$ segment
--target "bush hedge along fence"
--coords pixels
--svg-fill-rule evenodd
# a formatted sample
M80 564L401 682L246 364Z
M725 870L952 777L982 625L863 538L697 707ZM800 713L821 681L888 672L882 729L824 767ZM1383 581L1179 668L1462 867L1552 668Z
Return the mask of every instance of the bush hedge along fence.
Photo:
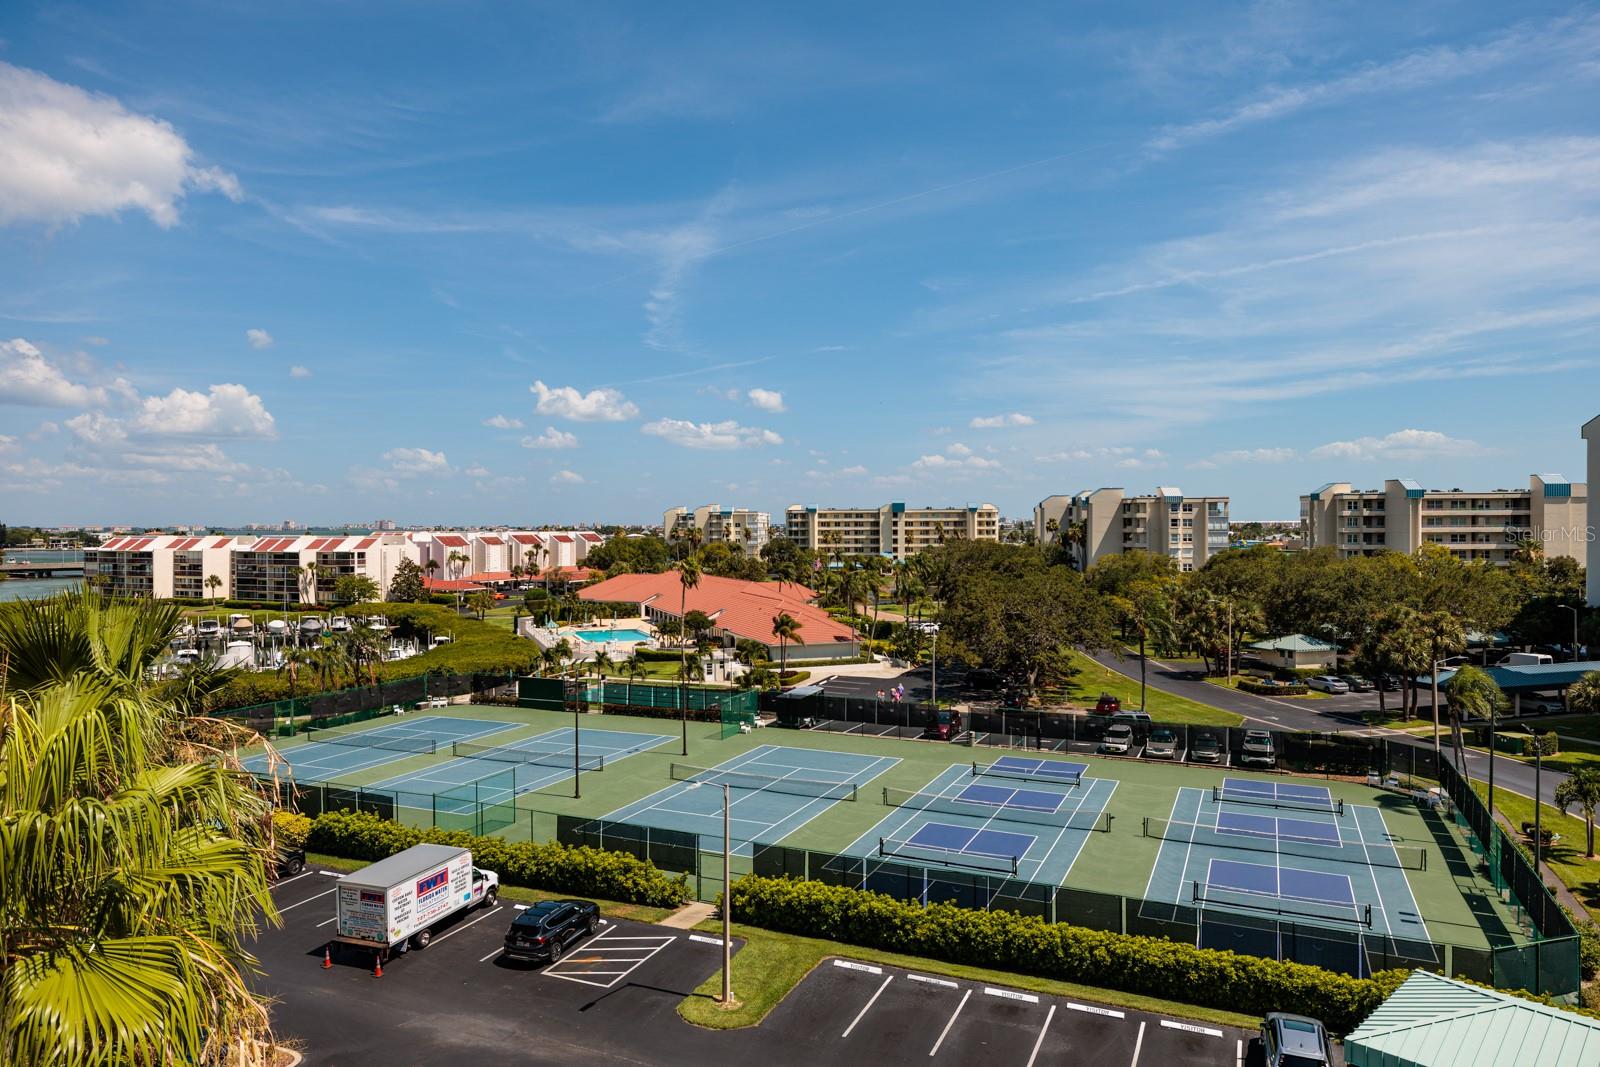
M476 864L499 875L503 884L597 897L620 902L672 908L690 899L687 875L670 876L649 863L624 853L552 843L511 843L500 838L477 836L465 832L407 827L366 813L328 812L311 821L304 838L306 850L353 860L375 862L423 842L470 848ZM291 837L293 827L279 822L279 833Z
M968 965L985 967L1252 1014L1284 1010L1320 1018L1335 1034L1349 1033L1406 978L1406 970L1390 970L1365 980L1307 965L1250 957L1161 939L1091 930L1001 910L984 912L948 904L924 906L871 892L813 882L749 875L735 882L732 895L734 919L758 927Z

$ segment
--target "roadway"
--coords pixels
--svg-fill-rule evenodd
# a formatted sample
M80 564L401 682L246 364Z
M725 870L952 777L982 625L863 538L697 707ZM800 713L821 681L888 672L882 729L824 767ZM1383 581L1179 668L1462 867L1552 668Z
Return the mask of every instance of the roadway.
M1247 724L1276 729L1362 733L1431 748L1433 740L1391 730L1369 727L1361 720L1361 712L1378 708L1377 694L1348 694L1301 701L1259 696L1206 683L1197 672L1181 665L1169 664L1152 657L1149 661L1146 680L1148 687L1244 716ZM1532 767L1507 757L1494 760L1495 785L1529 797L1534 796L1535 773ZM1120 658L1110 651L1089 654L1103 666L1138 680L1139 656L1132 652ZM1553 806L1555 788L1567 775L1546 769L1541 777L1541 799ZM1471 778L1487 779L1489 756L1468 751L1466 769ZM1445 758L1451 758L1447 730L1440 735ZM1391 706L1400 699L1400 694L1386 694ZM1430 697L1424 692L1419 701L1425 707Z

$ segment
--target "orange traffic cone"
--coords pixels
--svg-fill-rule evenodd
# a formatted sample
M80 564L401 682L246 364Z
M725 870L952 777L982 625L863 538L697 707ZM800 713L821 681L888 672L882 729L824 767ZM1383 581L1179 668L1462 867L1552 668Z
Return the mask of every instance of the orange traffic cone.
M325 945L325 952L324 959L322 963L322 969L332 969L331 956L331 947Z
M381 954L375 956L375 963L373 975L375 977L381 978L383 975Z

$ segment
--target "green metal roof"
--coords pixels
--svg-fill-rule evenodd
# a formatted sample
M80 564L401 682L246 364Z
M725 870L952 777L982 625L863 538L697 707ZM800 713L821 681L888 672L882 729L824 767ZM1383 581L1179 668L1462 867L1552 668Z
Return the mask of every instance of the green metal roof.
M1337 651L1337 645L1302 634L1293 634L1250 644L1248 648L1259 651L1306 652L1324 652Z
M1348 1067L1492 1067L1514 1063L1536 1064L1540 1067L1591 1067L1600 1061L1600 1021L1419 970L1413 974L1345 1040L1345 1056Z
M1528 692L1564 688L1571 685L1588 673L1600 671L1600 661L1586 661L1540 664L1522 664L1490 667L1484 670L1504 693ZM1455 670L1441 670L1438 677L1441 686L1455 675ZM1431 680L1429 675L1423 675L1418 680L1425 683Z

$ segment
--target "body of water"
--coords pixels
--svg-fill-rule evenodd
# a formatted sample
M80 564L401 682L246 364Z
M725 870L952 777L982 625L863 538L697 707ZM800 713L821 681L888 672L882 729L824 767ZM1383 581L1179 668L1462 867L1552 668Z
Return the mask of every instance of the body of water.
M70 562L83 562L83 551L79 549L66 550L34 549L19 547L12 547L5 551L4 558L9 562L61 563Z
M0 601L41 598L48 597L83 584L81 578L13 579L0 580Z

